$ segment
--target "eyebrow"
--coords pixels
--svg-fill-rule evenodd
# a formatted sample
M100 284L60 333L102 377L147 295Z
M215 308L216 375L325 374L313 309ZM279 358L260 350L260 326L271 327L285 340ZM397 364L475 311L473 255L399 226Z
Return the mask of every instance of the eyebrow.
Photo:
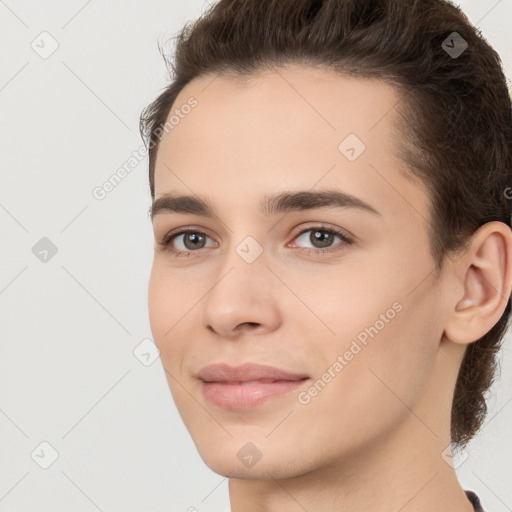
M272 195L266 195L260 203L260 212L267 217L277 214L321 208L339 208L343 209L354 208L377 215L381 215L375 208L355 196L336 190L327 190L285 192ZM203 216L210 218L218 217L215 211L206 200L198 196L186 195L180 195L165 193L153 202L150 210L151 220L158 214L164 213L187 214Z

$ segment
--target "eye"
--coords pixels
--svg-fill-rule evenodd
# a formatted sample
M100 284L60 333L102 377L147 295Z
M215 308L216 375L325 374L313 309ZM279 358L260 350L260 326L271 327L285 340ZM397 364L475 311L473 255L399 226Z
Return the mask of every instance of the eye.
M293 240L303 244L311 243L312 248L305 247L300 249L310 252L319 253L328 253L344 248L339 246L344 246L352 243L352 239L348 235L343 232L333 228L329 228L322 226L317 226L301 231L297 237ZM340 243L333 245L337 237L340 241Z
M191 252L208 247L207 243L207 239L211 239L203 232L196 230L189 229L167 234L162 241L160 245L171 254L178 256L189 256Z

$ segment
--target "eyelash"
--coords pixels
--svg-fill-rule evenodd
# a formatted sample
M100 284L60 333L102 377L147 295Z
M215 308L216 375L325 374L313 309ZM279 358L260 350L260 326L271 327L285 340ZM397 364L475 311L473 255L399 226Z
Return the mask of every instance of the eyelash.
M312 231L319 231L337 236L343 241L341 243L325 249L320 249L298 248L297 250L312 254L319 254L326 255L341 250L338 246L349 245L353 243L353 241L346 233L333 228L320 225L310 227L301 231L296 235L295 235L293 240L295 240L305 233ZM171 232L166 235L160 244L161 248L175 257L188 257L192 256L192 253L199 252L201 249L189 251L183 251L172 248L171 242L180 235L191 233L204 235L210 238L209 236L199 230L198 229L183 229L177 232Z

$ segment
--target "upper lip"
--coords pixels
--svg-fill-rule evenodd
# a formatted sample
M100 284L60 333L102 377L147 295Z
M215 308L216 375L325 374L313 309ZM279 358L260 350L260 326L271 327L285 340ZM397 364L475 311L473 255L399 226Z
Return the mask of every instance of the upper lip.
M274 381L281 380L294 381L308 378L308 376L302 373L291 372L280 368L254 363L247 363L237 366L231 366L226 363L220 363L209 365L204 367L198 372L197 377L206 382L236 382L259 381Z

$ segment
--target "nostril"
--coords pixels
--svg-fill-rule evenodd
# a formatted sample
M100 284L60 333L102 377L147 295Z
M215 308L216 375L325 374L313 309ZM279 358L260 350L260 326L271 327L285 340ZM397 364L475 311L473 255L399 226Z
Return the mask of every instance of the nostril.
M242 325L246 325L252 327L258 327L260 324L256 322L246 322Z

